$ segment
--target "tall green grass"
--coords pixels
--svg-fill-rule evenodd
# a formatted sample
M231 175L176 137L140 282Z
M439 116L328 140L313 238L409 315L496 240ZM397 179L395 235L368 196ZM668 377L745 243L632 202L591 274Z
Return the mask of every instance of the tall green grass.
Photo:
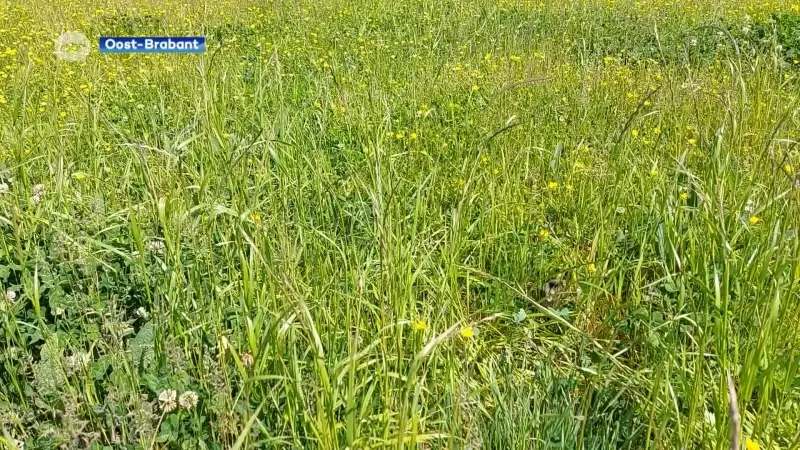
M152 5L134 9L76 1L58 11L14 4L0 20L0 49L19 49L0 60L4 73L0 111L0 204L0 287L17 295L0 303L0 430L10 448L16 438L29 448L333 448L587 449L730 448L728 372L737 390L743 443L783 449L800 447L798 297L798 91L792 44L779 30L799 20L788 4L749 5L672 2L654 10L643 3L569 2L325 2L264 5L232 2L204 6L202 13L180 5ZM51 39L67 28L91 35L207 34L211 50L203 56L91 55L85 64L61 63L33 38L17 40L22 31ZM198 393L197 406L169 408L158 397L169 390ZM756 7L788 13L776 20Z

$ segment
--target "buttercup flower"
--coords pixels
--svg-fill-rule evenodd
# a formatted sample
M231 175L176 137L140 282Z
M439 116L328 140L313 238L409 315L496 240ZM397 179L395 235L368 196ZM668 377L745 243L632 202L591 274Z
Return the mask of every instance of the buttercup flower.
M471 338L475 335L475 331L473 327L466 327L462 329L460 333L462 337L467 338Z
M426 321L424 320L417 320L414 324L414 329L418 331L422 331L426 329L427 327Z
M755 441L754 441L748 437L745 441L745 446L746 450L760 450L760 445Z

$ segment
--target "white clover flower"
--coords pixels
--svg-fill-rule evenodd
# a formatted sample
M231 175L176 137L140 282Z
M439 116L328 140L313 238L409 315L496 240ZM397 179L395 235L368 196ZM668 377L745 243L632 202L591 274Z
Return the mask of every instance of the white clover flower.
M185 410L190 410L195 408L198 402L198 395L193 391L187 391L179 396L178 402L181 408Z
M148 251L158 254L163 254L163 253L165 249L165 245L163 241L159 240L152 240L148 242L147 247Z
M743 209L743 216L748 217L752 215L755 211L756 207L756 203L755 202L752 198L748 198L745 205Z
M89 364L91 357L88 352L78 352L64 358L64 363L67 373L72 374L80 371L85 369Z
M29 200L32 205L36 205L41 202L46 192L43 184L38 184L32 187L32 195Z
M177 405L176 403L177 397L177 392L172 389L168 389L163 391L159 394L158 399L161 408L166 414L176 409Z
M72 374L76 372L79 368L79 364L77 355L71 355L64 358L64 363L67 373Z
M17 297L17 293L12 290L7 290L5 297L9 303L14 303Z
M24 450L24 445L25 447L24 441L23 441L19 439L14 439L14 444L18 450Z
M137 315L143 319L147 320L149 318L150 314L144 307L140 307L135 310L136 315Z
M6 183L0 183L0 195L8 193L10 189L8 184Z

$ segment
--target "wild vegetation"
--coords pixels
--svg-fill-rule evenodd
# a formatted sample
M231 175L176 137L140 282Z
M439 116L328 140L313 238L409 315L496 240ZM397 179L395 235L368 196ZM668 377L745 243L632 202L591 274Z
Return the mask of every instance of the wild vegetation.
M728 449L732 430L746 449L800 449L800 245L797 234L800 221L800 4L795 0L565 0L403 0L148 2L0 0L0 293L0 447L34 449L452 448L457 449ZM56 59L52 43L64 31L82 31L95 45L99 36L207 35L208 51L201 55L108 55L93 51L84 63ZM730 420L728 375L737 394L739 421Z

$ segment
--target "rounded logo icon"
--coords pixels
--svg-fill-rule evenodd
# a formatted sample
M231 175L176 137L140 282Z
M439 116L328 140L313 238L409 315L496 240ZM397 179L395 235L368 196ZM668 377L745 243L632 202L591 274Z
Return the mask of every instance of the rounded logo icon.
M60 59L71 62L84 61L90 52L90 44L89 40L84 34L77 32L66 32L59 36L55 43L55 50L56 56Z

